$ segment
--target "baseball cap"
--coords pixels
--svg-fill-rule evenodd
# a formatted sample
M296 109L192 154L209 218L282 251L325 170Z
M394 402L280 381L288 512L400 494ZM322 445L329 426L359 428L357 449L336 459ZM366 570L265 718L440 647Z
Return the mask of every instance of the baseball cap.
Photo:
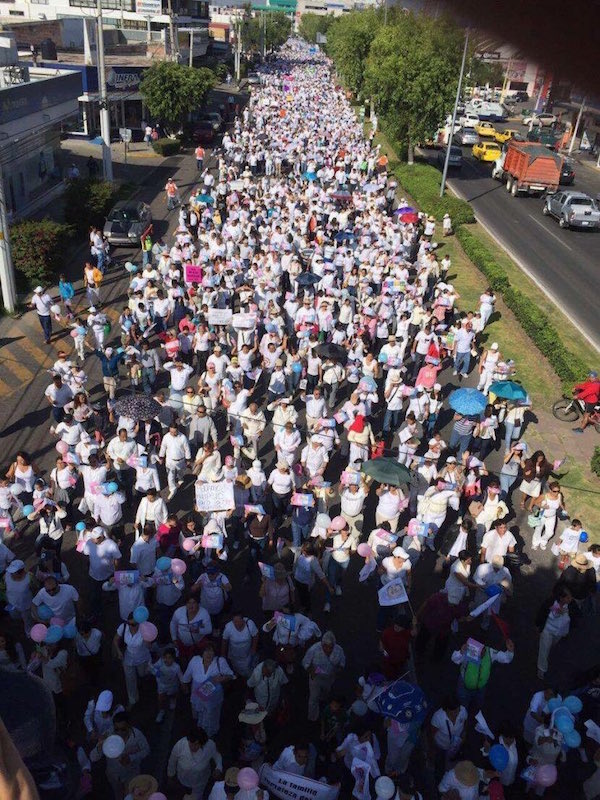
M15 559L6 567L6 572L9 574L14 574L25 568L25 565L23 561L19 559Z
M103 690L99 695L96 704L96 710L101 712L105 712L109 711L112 707L113 703L113 693L109 690Z
M34 290L34 293L41 293L43 292L43 288L42 287L38 285Z

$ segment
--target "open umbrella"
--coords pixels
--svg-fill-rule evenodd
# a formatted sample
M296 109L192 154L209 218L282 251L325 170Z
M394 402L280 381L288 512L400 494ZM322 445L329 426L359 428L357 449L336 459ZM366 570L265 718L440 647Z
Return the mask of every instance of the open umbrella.
M362 188L364 192L369 193L373 193L377 192L380 188L378 184L374 183L369 183L362 187Z
M348 241L356 239L356 236L353 231L346 231L348 230L339 232L335 236L335 241L337 242Z
M478 415L484 410L487 404L487 399L485 395L476 389L470 388L462 388L453 391L449 397L449 406L459 414L468 415Z
M332 199L340 201L350 201L352 198L352 194L347 191L337 191L339 192L332 193L331 196Z
M303 177L308 180L311 181L315 181L317 178L317 174L314 172L308 172L308 171L304 173Z
M413 207L407 206L401 206L396 209L394 213L398 214L409 213L415 213L416 211L417 210Z
M339 362L346 363L348 356L347 350L340 345L326 342L318 345L315 349L318 356L324 359L331 359Z
M496 381L490 385L489 392L492 393L498 397L510 400L525 400L528 396L526 389L522 385L510 380L503 381Z
M142 420L151 419L158 415L163 407L154 399L145 395L130 395L117 400L114 406L114 412L120 416L127 417L136 420Z
M407 212L400 214L399 219L402 223L406 223L406 224L418 222L418 215L413 212Z
M310 272L305 271L298 274L296 278L298 285L303 286L308 286L315 285L321 281L321 277Z
M200 203L209 204L209 205L214 203L214 198L210 195L205 194L201 194L195 197L196 201Z
M384 716L405 724L415 722L420 722L424 720L428 711L428 703L424 693L420 687L403 680L396 680L384 688L375 699L375 703L380 713Z
M364 474L369 476L381 483L398 486L398 485L410 483L412 479L411 473L408 468L391 458L387 457L381 457L366 462L362 464L361 469Z

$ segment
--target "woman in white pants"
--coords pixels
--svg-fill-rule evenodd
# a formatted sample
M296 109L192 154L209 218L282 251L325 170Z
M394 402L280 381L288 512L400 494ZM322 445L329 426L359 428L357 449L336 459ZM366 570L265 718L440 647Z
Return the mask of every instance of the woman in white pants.
M501 360L498 343L494 342L489 349L483 351L480 359L479 368L479 380L477 389L487 394L490 386L493 381L493 377L498 363Z
M545 551L548 541L555 535L558 512L565 511L564 500L560 488L560 484L556 481L549 483L549 491L535 499L532 506L542 508L542 515L538 524L534 531L532 541L532 548L535 550L540 548Z
M149 646L143 639L139 624L135 620L131 614L126 622L119 626L113 641L113 649L115 657L122 662L124 672L129 708L139 701L138 682L138 677L143 677L147 674L151 660Z
M537 663L538 677L543 681L547 671L549 654L552 647L562 638L568 635L570 627L569 605L572 601L572 596L567 588L558 584L555 588L552 596L546 605L547 609L543 608L537 621L541 629Z

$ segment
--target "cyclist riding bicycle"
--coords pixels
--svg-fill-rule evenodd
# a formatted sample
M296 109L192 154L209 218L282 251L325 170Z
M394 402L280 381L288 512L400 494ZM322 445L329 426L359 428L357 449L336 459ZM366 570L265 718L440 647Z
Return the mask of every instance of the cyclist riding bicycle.
M590 416L594 411L596 406L600 400L600 382L597 372L593 371L588 373L587 380L578 384L573 387L573 392L576 398L584 404L585 409L580 425L572 430L577 433L583 433L587 425L590 424Z

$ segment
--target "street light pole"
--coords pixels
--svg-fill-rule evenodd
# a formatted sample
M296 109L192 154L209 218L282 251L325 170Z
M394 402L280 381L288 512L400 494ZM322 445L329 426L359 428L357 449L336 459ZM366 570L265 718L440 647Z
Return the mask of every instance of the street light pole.
M4 308L10 313L15 312L16 302L16 290L14 270L12 261L8 220L6 210L6 206L4 186L4 181L1 164L0 165L0 281Z
M194 29L190 27L189 53L189 67L192 68L193 66L193 58L194 36Z
M102 0L97 0L97 64L100 100L100 122L102 145L103 174L106 181L112 183L113 178L112 155L110 145L110 114L108 104L103 36Z
M465 39L460 72L450 130L448 142L446 148L446 152L440 190L440 197L444 196L446 182L449 164L451 146L456 120L462 87L468 47L469 35L469 29L467 28L465 34Z
M584 97L580 106L579 112L577 118L575 126L571 140L568 151L568 155L572 153L574 146L575 140L577 136L582 116L587 98L588 97Z

